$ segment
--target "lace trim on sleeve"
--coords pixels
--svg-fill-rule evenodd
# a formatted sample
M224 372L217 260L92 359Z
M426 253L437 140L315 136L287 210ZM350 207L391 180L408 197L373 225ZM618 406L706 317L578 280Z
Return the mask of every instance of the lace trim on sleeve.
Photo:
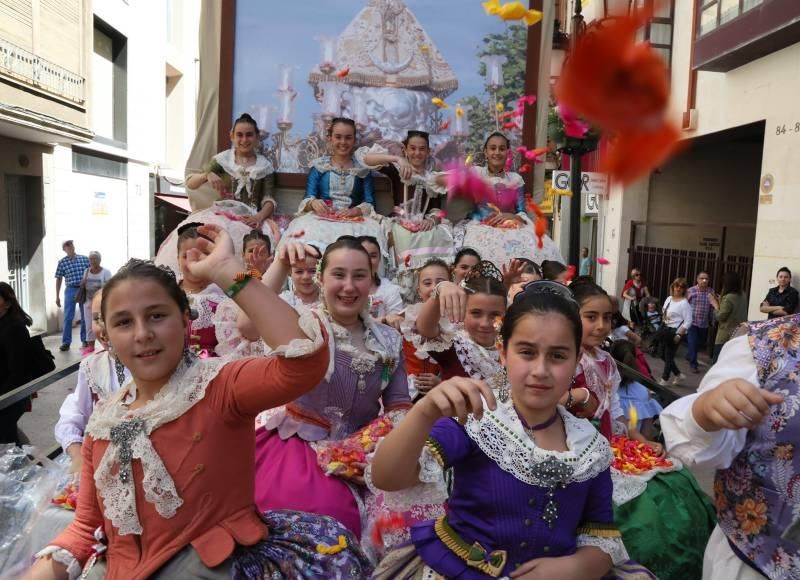
M601 537L589 534L579 534L577 537L577 548L585 547L589 546L598 548L611 557L613 565L618 565L630 559L621 537Z
M370 204L366 202L363 202L356 207L362 211L362 215L364 219L370 218L375 219L379 219L379 215L375 213L374 207Z
M418 333L416 323L419 310L419 305L414 305L406 309L404 319L401 323L401 332L404 338L412 344L415 348L416 355L419 359L423 360L428 357L430 352L444 352L453 346L453 342L458 332L458 327L446 319L442 318L439 322L440 333L438 337L428 338L422 336Z
M383 165L369 165L364 161L365 156L372 154L379 155L377 154L384 155L389 153L387 149L378 144L374 144L369 147L361 147L356 150L353 155L354 160L362 167L374 170L380 169Z
M309 204L317 199L316 197L308 197L302 199L299 205L296 215L299 216L304 214L308 212L307 208Z
M34 555L37 559L49 556L55 561L59 562L67 567L67 572L69 576L69 580L76 580L80 575L82 570L79 561L67 550L59 547L50 545L43 549Z
M287 345L282 345L274 349L272 353L283 356L287 358L297 358L306 356L318 350L322 345L324 336L319 319L311 310L302 307L298 309L299 316L298 323L302 331L309 338L305 339L294 339Z
M443 468L438 459L426 445L423 449L419 461L420 468L419 477L419 483L410 488L393 492L383 491L374 486L371 475L371 462L366 468L364 478L367 488L374 494L382 494L384 499L384 505L389 509L397 511L406 511L411 509L415 506L426 504L442 504L447 500L448 496Z

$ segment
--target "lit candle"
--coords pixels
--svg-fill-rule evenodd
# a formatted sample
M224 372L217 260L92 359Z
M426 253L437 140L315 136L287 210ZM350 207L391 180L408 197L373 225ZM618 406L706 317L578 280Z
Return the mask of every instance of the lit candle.
M296 93L286 90L282 90L277 93L280 105L280 111L278 121L280 123L292 123L294 103L294 98L296 97Z
M464 137L469 136L469 125L468 112L469 108L468 106L464 106L460 103L457 103L455 109L455 121L453 131L453 136Z
M358 125L368 125L367 106L367 101L365 93L359 89L354 95L353 110L354 119Z
M320 67L330 66L335 66L335 44L336 38L331 36L319 36L314 39L320 42L321 58Z
M322 106L322 111L323 115L332 116L338 116L340 113L340 86L338 83L330 81L320 82L320 87L323 91Z
M281 81L279 86L279 90L284 91L292 91L292 77L293 67L290 65L282 65L280 71L281 69Z
M501 55L487 55L481 58L481 60L486 66L486 85L491 88L497 88L503 86L504 82L503 77L503 66L507 60L505 56Z
M270 115L271 107L267 105L254 106L252 110L253 116L256 121L260 130L264 131L268 131L269 127Z

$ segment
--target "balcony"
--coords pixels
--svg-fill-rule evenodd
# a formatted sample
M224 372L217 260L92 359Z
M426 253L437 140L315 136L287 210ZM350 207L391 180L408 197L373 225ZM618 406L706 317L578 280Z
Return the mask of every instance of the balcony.
M85 94L86 82L84 78L7 41L0 39L0 78L10 78L17 82L34 88L44 93L83 107L85 103Z
M698 70L726 72L800 42L800 0L697 0L697 37L694 44L694 68Z

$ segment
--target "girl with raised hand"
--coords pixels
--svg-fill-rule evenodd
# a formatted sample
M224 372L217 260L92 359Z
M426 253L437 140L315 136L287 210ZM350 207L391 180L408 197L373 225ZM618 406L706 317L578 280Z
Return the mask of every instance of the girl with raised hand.
M450 261L453 255L454 244L452 226L444 216L443 200L447 193L446 188L437 183L437 176L442 175L436 172L430 147L429 133L413 130L408 132L403 142L403 155L393 155L377 144L362 153L363 163L370 166L382 166L381 172L388 176L394 193L394 206L393 219L389 227L398 272L414 271L428 260L436 257Z
M246 112L235 120L230 135L232 147L214 156L201 173L189 175L186 184L188 189L195 190L207 184L213 189L212 193L216 198L212 205L191 214L166 239L159 249L155 262L168 266L177 272L177 258L175 254L175 239L184 225L190 222L198 222L219 225L225 229L233 241L237 253L242 251L242 238L254 228L269 237L272 249L276 246L280 238L280 230L277 223L272 219L277 206L272 196L275 184L274 166L258 151L261 134L255 120Z
M497 344L498 323L505 313L507 292L500 271L489 262L480 262L460 285L447 281L437 283L428 300L420 306L414 331L424 339L418 347L426 352L442 366L442 380L457 376L490 381L500 372L499 355Z
M574 417L558 404L571 386L581 342L581 323L578 308L565 287L549 282L534 282L517 295L503 322L501 359L506 376L500 399L485 382L457 376L438 385L409 412L405 420L379 445L367 475L374 486L385 491L385 500L401 504L406 497L447 497L441 470L452 467L455 477L445 516L411 528L411 543L388 554L376 570L375 579L440 577L465 579L506 578L601 579L614 565L628 560L625 548L613 521L609 444L588 421Z
M132 260L105 285L101 307L113 353L130 371L132 379L92 414L84 441L80 493L75 521L43 551L25 579L75 578L83 567L85 578L179 578L364 577L370 570L352 535L336 521L301 512L279 511L260 515L253 503L254 418L260 410L289 402L310 389L324 375L329 359L328 336L313 313L298 314L265 286L251 281L228 235L218 226L208 225L197 228L204 237L188 253L188 268L192 275L218 283L248 315L276 356L235 360L197 358L186 346L185 338L190 316L188 300L170 272L146 261ZM320 545L341 547L334 552L317 549Z
M405 308L403 319L399 323L400 330L403 335L403 348L409 383L409 391L413 400L426 393L441 382L441 367L426 349L427 340L416 331L416 321L421 307L431 296L439 283L447 281L450 275L449 267L444 261L434 258L425 263L417 272L417 295L420 301Z
M369 255L356 238L345 237L328 246L320 262L321 305L317 311L332 338L330 362L324 377L319 377L314 388L287 405L259 419L256 450L256 502L261 509L299 509L334 517L360 538L362 531L362 510L366 492L360 472L346 477L327 476L320 463L314 445L321 442L343 440L385 413L396 422L411 405L402 357L402 339L397 331L372 319L368 312L373 273ZM288 273L283 259L279 256L263 280L270 287L281 287ZM246 335L246 321L239 321Z
M208 279L198 275L191 269L189 255L204 239L203 234L197 229L204 224L194 222L190 222L179 228L177 241L179 270L181 274L179 285L188 298L191 318L187 328L187 345L194 353L204 357L211 357L218 356L216 349L218 342L215 325L215 314L220 303L224 301L225 296L221 288Z
M632 558L648 568L659 578L697 578L702 560L702 548L711 532L713 510L691 474L676 461L672 461L672 466L652 469L643 475L630 475L612 468L616 520ZM644 438L635 425L628 425L619 398L620 375L613 357L601 348L611 329L613 306L609 295L594 282L573 283L570 288L580 308L582 327L581 353L572 388L561 399L566 408L577 416L591 419L603 435L610 440L616 435L623 435L650 448L652 456L664 456L663 445ZM670 519L652 518L662 505L671 505Z
M371 172L378 167L367 166L356 152L356 124L351 118L337 117L332 120L327 131L329 153L314 161L308 173L306 191L295 218L290 223L282 239L306 242L313 240L323 252L327 245L334 242L342 235L359 236L363 235L375 237L381 245L381 256L388 256L385 237L378 216L375 212L374 183Z
M509 151L509 140L503 133L494 132L487 137L483 150L486 161L486 166L476 166L472 170L495 191L492 198L483 200L476 204L465 220L456 226L455 238L468 247L479 248L483 259L491 261L499 268L512 256L527 258L537 263L549 260L565 261L551 238L544 233L541 238L542 248L535 233L533 222L526 212L525 184L521 175L513 171L506 171L506 162Z

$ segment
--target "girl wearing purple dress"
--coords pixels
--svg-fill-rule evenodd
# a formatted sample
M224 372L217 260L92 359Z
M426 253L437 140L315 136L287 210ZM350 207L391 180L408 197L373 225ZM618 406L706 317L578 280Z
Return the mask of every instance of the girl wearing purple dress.
M257 430L256 451L256 504L266 509L302 507L303 511L334 517L359 537L366 527L365 488L361 476L350 480L326 475L318 463L315 443L344 439L384 413L396 420L411 406L405 369L402 360L402 338L396 330L373 320L368 314L370 289L373 281L373 273L369 255L355 237L343 237L327 247L320 263L321 305L317 311L332 338L330 364L323 381L305 395L272 413ZM262 280L270 287L280 287L289 273L280 255ZM306 245L306 251L313 253L313 248Z
M612 457L608 443L586 420L573 417L558 402L569 389L576 366L582 333L578 307L565 287L548 281L531 282L515 299L503 322L501 360L507 375L497 397L485 382L457 376L440 384L418 403L379 446L367 475L372 484L386 492L387 499L394 492L432 497L443 490L442 469L454 468L454 481L446 516L412 527L410 543L390 553L380 564L374 577L411 579L428 578L484 579L501 577L579 579L602 578L613 566L628 560L625 548L613 521L612 486L609 468Z

